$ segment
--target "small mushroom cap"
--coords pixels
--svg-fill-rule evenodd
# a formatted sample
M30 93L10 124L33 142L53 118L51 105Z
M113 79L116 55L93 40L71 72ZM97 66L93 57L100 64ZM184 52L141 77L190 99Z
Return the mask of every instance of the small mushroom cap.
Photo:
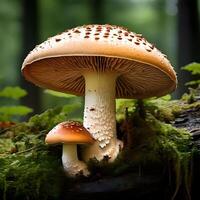
M65 121L67 122L63 122L57 125L46 135L45 142L49 144L61 143L78 144L90 144L94 143L94 140L88 131L84 128L80 122L74 121Z
M83 75L89 71L106 72L116 73L118 76L116 82L116 98L145 98L155 96L161 96L171 92L176 89L177 81L176 74L166 56L159 51L155 46L147 41L142 35L129 31L122 27L111 25L87 25L74 28L50 38L41 44L35 47L25 59L22 67L22 71L26 79L41 87L47 88L59 91L83 96L85 93L85 83Z

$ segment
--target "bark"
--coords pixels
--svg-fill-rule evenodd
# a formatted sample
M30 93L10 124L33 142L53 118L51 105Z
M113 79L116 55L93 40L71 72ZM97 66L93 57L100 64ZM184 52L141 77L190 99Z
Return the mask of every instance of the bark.
M21 1L22 9L22 50L21 63L22 63L24 59L28 54L38 43L38 2L39 1L35 0L30 1L24 0ZM39 113L41 108L40 91L40 89L32 84L32 83L27 82L23 76L21 74L20 79L20 83L21 87L25 89L28 93L28 95L21 100L23 105L29 106L29 107L33 108L34 112L31 114Z
M189 73L182 70L181 71L181 67L192 62L199 62L200 60L199 52L200 40L200 29L199 24L200 24L199 20L198 5L198 1L196 0L179 0L178 3L178 64L179 68L177 72L178 73L179 85L179 89L178 93L179 96L185 92L186 92L186 88L184 84L192 79L190 74Z
M153 175L149 175L141 176L138 174L130 173L119 177L107 178L103 178L100 180L94 181L92 182L79 184L76 188L72 188L66 195L69 200L78 199L88 199L86 200L93 199L104 199L104 200L116 198L126 198L138 200L146 199L150 200L162 199L164 195L167 199L168 193L165 187L163 177Z
M103 9L104 11L104 1L102 0L101 1L97 0L93 0L89 1L89 3L91 11L91 17L92 23L97 24L103 24L105 23L104 14Z
M200 106L197 106L197 107L183 111L175 120L174 125L179 128L184 128L188 130L191 133L193 144L190 145L196 145L196 146L199 152L200 150ZM192 176L191 195L192 199L197 199L197 198L199 194L199 186L198 188L200 177L200 170L199 172L200 166L200 158L199 154L194 154L192 159ZM195 102L196 101L200 101L200 88L198 89L197 89L196 93L193 98Z

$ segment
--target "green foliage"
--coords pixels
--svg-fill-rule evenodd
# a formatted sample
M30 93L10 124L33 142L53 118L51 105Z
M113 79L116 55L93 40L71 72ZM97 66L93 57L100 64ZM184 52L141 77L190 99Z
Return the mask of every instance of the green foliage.
M73 95L64 93L51 90L45 90L45 93L54 97L56 102L61 102L61 100L65 100L62 102L64 103L63 110L64 111L68 113L69 118L74 119L72 120L77 120L82 121L82 112L83 108L82 97L80 97Z
M135 100L131 99L116 99L116 119L119 121L125 117L126 116L124 116L127 108L132 109L132 111L135 110Z
M12 117L17 116L24 116L32 112L32 109L28 107L24 106L1 106L0 109L0 121L10 121Z
M50 90L51 89L46 89L44 92L53 96L59 97L70 98L77 97L74 95L68 94L56 91Z
M159 98L166 101L170 101L171 99L171 95L169 94L166 95Z
M200 80L193 80L195 81L190 81L185 84L187 86L189 86L200 85Z
M4 97L16 99L19 99L27 95L27 92L23 89L19 87L12 87L8 86L4 88L5 89L0 90L0 97Z
M194 63L191 63L181 68L184 70L188 71L192 73L192 75L196 75L199 76L199 79L200 79L200 63L192 62ZM192 81L190 81L185 84L187 86L198 86L200 84L200 80L194 80Z
M181 68L184 70L188 71L192 73L192 75L200 75L200 63L192 62L194 63L191 63Z
M15 118L20 116L24 116L32 112L32 109L28 107L20 105L10 105L8 106L1 106L0 109L0 121L11 121L15 119ZM27 92L23 89L17 86L18 87L12 87L8 86L0 90L0 97L4 98L15 99L13 100L18 100L23 97L27 95Z
M65 107L56 107L58 108L50 109L49 109L43 113L39 115L36 115L30 118L29 122L26 124L30 127L34 128L34 132L36 129L39 133L39 131L49 130L55 125L63 121L69 120L68 119L68 112L66 112Z

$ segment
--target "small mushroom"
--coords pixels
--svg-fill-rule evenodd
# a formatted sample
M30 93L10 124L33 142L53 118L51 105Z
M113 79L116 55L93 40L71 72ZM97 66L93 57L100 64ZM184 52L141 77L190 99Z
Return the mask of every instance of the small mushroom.
M51 144L62 143L63 145L62 161L64 169L64 170L68 175L73 177L74 176L80 173L81 173L85 176L89 176L89 172L85 163L84 162L79 160L77 156L77 144L92 144L94 141L90 134L81 124L81 123L73 121L67 121L59 124L54 127L46 136L45 141L47 144Z
M141 99L155 96L156 97L162 96L175 90L177 82L176 74L167 58L156 48L150 48L151 44L143 37L122 27L107 25L89 25L81 26L76 28L79 32L74 33L72 29L59 35L53 37L40 45L41 48L36 47L25 59L22 67L22 71L26 79L39 86L67 93L83 96L85 95L84 126L88 128L94 139L96 140L94 144L87 147L83 153L84 159L87 160L94 157L100 161L106 156L110 158L109 161L115 160L122 146L122 142L117 139L116 130L115 98L134 98ZM55 38L61 38L60 42L55 42ZM90 34L86 35L89 28ZM104 37L108 29L109 33Z

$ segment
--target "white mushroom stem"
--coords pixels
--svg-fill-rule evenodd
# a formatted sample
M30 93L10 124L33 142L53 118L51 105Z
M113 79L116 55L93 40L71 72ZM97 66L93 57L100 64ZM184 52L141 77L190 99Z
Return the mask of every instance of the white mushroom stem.
M78 161L77 152L77 145L75 144L63 144L63 147L62 162L64 170L68 175L73 177L74 176L80 173L81 173L85 176L88 176L89 174L89 172L85 163L79 160Z
M84 152L83 159L88 160L95 157L98 160L102 160L106 156L108 156L112 162L117 156L121 147L122 142L117 139L116 134L116 128L115 95L115 90L116 80L117 74L109 72L110 73L102 72L88 72L84 73L86 89L85 87L85 99L84 122L84 127L91 133L93 137L96 141L94 144L87 147Z

